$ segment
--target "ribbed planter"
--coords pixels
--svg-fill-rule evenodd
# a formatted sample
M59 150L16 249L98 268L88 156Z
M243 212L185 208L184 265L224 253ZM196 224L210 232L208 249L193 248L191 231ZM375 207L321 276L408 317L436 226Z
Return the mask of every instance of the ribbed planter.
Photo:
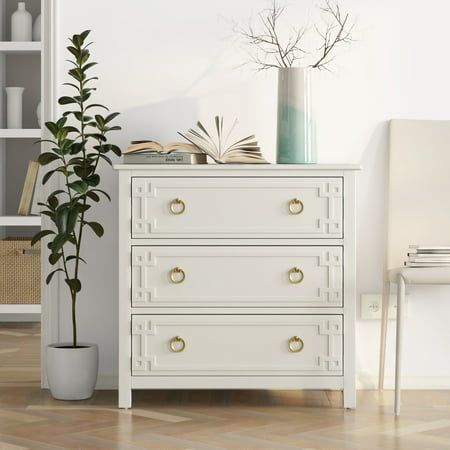
M98 346L95 344L89 344L81 343L75 348L71 347L71 343L62 343L47 346L47 376L50 390L53 397L60 400L81 400L89 398L93 395L97 379L98 369Z

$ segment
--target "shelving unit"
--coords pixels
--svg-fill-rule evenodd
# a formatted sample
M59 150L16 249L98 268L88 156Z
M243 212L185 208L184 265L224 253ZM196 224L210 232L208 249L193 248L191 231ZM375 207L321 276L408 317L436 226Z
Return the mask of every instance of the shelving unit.
M32 129L34 128L26 129L9 129L3 128L5 129L0 129L0 139L30 139L28 138L39 139L41 136L41 129Z
M10 22L11 15L17 7L17 0L0 0L0 179L0 238L11 236L32 236L41 227L41 216L20 216L16 214L29 160L36 159L41 151L40 146L34 142L41 138L42 131L38 126L36 111L38 103L45 97L42 93L44 84L42 80L43 56L43 42L13 42L9 41L11 35ZM4 115L6 98L4 88L8 86L20 86L25 88L23 100L23 129L7 129ZM41 314L41 304L0 304L0 314ZM26 7L33 17L33 23L38 14L44 13L46 0L26 2Z
M41 314L41 305L35 304L15 304L13 305L0 305L0 314Z
M0 226L5 227L19 227L23 226L28 227L41 227L41 216L16 216L0 216Z
M18 42L4 41L0 41L0 52L7 54L16 54L39 53L41 50L42 46L41 42Z

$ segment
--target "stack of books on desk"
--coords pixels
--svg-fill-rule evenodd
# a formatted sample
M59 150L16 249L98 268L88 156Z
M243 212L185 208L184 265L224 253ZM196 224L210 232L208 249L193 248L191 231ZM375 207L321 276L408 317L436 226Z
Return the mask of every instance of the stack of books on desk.
M405 266L410 267L450 267L450 247L444 246L419 246L411 245L409 248L408 259L405 263Z
M179 142L170 143L164 146L157 142L148 140L146 141L132 141L130 145L123 155L123 162L126 164L207 164L207 159L206 154L200 152L198 148L191 144L187 143L177 143Z

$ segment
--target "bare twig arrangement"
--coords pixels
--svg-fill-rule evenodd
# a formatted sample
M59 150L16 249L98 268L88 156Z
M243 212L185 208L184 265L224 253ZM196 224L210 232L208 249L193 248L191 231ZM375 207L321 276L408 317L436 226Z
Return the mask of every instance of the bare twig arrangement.
M303 39L309 30L305 25L298 28L292 28L291 34L287 38L282 39L280 29L280 20L286 11L285 7L273 0L271 7L263 10L258 15L258 26L256 27L250 22L246 28L237 28L237 33L243 38L244 42L249 48L250 64L254 65L257 71L261 71L273 68L283 68L294 67L302 59L312 54L303 47ZM355 23L351 21L348 13L342 11L336 0L325 0L319 8L322 14L322 24L313 26L322 43L316 51L315 59L313 63L306 65L309 67L329 70L329 64L334 60L336 47L352 42L352 34Z

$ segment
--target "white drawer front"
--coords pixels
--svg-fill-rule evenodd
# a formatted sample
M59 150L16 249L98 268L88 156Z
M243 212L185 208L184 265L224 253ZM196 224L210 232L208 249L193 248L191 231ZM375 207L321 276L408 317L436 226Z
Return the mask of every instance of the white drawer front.
M132 251L132 306L137 307L317 307L338 307L343 305L342 292L343 277L342 262L342 247L336 246L248 247L242 246L229 247L207 246L186 247L170 246L133 246Z
M132 320L132 375L137 376L166 375L332 375L342 375L343 340L342 335L342 316L322 315L296 315L291 316L275 315L266 316L232 315L187 315L133 315ZM292 350L299 350L303 344L301 351L296 352L290 351L289 344L290 339ZM171 348L172 343L174 350L183 350L175 353Z
M343 233L342 220L343 209L342 205L343 183L342 178L294 178L290 179L260 178L245 179L237 178L210 178L194 179L147 178L133 177L132 182L132 238L168 238L175 237L218 238L225 237L270 238L341 238Z

